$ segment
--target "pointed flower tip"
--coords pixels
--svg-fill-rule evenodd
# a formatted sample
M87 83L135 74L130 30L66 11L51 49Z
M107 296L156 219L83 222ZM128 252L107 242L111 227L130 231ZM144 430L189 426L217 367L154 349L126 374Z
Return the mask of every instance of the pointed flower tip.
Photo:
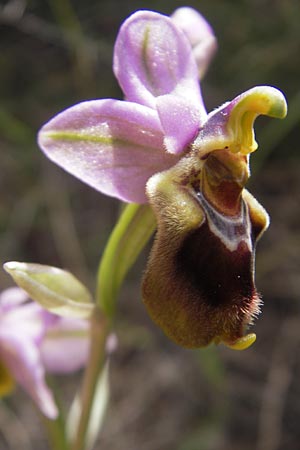
M287 113L287 104L284 96L281 91L273 87L269 86L257 86L247 91L241 95L236 99L236 105L234 108L238 107L245 111L250 111L257 114L267 115L271 117L280 118L284 118Z
M270 107L268 114L271 117L282 119L286 117L288 109L286 100L282 92L274 88L269 88L274 91L274 95Z
M57 407L54 402L51 392L49 392L45 398L40 399L40 402L39 406L41 411L44 415L46 417L51 420L55 420L57 419L59 415L59 411Z
M239 96L225 107L225 112L227 108L229 114L228 127L234 135L234 140L235 144L231 147L233 152L240 152L243 154L248 154L256 150L258 146L254 134L253 127L255 119L260 115L266 115L275 118L284 118L287 113L287 104L284 95L278 89L268 86L258 86L247 91Z
M233 343L231 344L226 342L222 342L225 343L223 344L230 348L236 350L244 350L250 347L256 340L256 335L253 333L251 333L238 339Z
M3 264L3 266L4 270L8 272L8 274L10 270L14 270L17 269L18 265L18 263L13 261L9 261L11 262L7 262Z

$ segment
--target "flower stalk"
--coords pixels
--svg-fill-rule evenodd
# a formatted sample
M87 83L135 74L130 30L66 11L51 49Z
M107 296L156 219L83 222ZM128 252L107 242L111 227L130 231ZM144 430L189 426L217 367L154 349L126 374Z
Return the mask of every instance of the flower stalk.
M81 413L78 425L77 433L74 441L71 445L71 450L85 450L86 446L86 438L94 400L97 383L100 375L104 366L106 349L106 340L111 328L111 321L105 318L99 308L95 308L91 321L91 331L90 342L91 342L89 359L84 376L82 387L81 408Z
M120 287L127 273L146 244L155 230L155 218L152 211L148 205L129 204L124 209L119 220L112 233L105 249L103 255L98 271L97 282L97 296L96 294L97 303L107 316L111 318L114 316L116 298Z
M67 442L65 430L65 424L63 419L60 414L54 421L49 419L42 414L41 417L44 427L47 432L50 448L57 450L69 450L68 442Z
M155 217L148 205L129 204L125 207L109 239L99 266L97 281L97 305L91 319L91 343L89 360L84 377L82 388L82 407L77 434L71 450L84 450L86 446L86 440L97 383L105 364L106 356L106 342L111 329L115 313L116 301L119 289L127 273L150 238L155 228Z

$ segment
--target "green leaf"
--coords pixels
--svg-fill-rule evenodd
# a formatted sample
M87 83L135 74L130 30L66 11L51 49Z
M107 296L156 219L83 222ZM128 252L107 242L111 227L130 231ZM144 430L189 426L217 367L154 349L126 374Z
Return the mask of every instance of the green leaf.
M3 267L9 273L19 287L25 290L29 296L44 308L51 312L61 316L79 318L89 318L94 308L91 295L85 286L69 272L55 267L44 265L30 263L12 262L6 262Z

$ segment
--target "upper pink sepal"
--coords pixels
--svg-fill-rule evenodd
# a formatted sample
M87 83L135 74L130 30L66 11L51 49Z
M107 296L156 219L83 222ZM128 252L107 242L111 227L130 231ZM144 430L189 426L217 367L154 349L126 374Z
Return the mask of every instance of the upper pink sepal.
M185 91L187 85L199 104L199 108L203 105L198 82L197 66L193 56L191 46L183 32L166 16L150 11L139 11L130 16L123 24L118 35L115 46L113 69L127 100L143 104L152 108L156 108L156 98L162 95Z
M184 31L192 47L193 54L197 64L200 78L203 78L210 62L215 53L217 46L216 38L211 27L204 17L196 10L190 7L182 7L175 10L171 17L171 18L178 27Z

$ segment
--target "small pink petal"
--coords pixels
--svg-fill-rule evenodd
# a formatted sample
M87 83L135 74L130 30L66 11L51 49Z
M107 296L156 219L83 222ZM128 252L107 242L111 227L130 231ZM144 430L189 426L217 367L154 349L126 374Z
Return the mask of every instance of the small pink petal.
M0 292L0 312L3 313L15 308L28 300L28 296L25 291L21 289L18 287L13 287L5 289L1 294Z
M1 347L0 354L2 359L14 378L32 398L44 415L51 419L56 419L58 412L53 396L45 381L45 372L41 362L38 348L31 340L21 335L17 337L16 330L11 330L11 333L1 334Z
M38 305L31 302L19 308L9 312L6 316L2 321L2 325L8 328L11 327L11 329L15 328L15 332L20 336L25 336L31 339L35 344L39 344L43 337L45 332L45 327L42 315L42 308Z
M200 78L203 77L214 54L217 48L217 42L215 36L211 27L204 17L196 10L190 7L182 7L175 10L171 17L174 22L186 35L193 49L193 54L197 64Z
M161 96L157 99L157 108L165 135L165 146L168 152L175 154L179 154L186 149L196 136L200 126L200 114L199 109L188 100L181 97L170 94L169 95Z
M40 131L38 141L41 148L51 160L62 167L67 171L101 192L128 202L143 203L147 201L145 194L145 186L148 179L155 173L171 167L178 160L175 156L167 154L163 148L163 134L157 112L139 104L107 99L83 102L62 112L47 123Z
M7 302L9 298L5 296L15 292L10 289L8 290L3 292L5 301L4 304L8 308L0 308L0 340L2 334L7 332L11 333L14 332L19 336L24 336L37 344L40 342L44 335L45 331L45 325L43 315L43 309L37 304L32 302L20 303L15 303L15 304ZM22 289L16 288L22 293L24 292ZM25 298L25 300L28 300L27 294ZM20 294L19 301L22 297ZM15 296L13 300L17 300Z

